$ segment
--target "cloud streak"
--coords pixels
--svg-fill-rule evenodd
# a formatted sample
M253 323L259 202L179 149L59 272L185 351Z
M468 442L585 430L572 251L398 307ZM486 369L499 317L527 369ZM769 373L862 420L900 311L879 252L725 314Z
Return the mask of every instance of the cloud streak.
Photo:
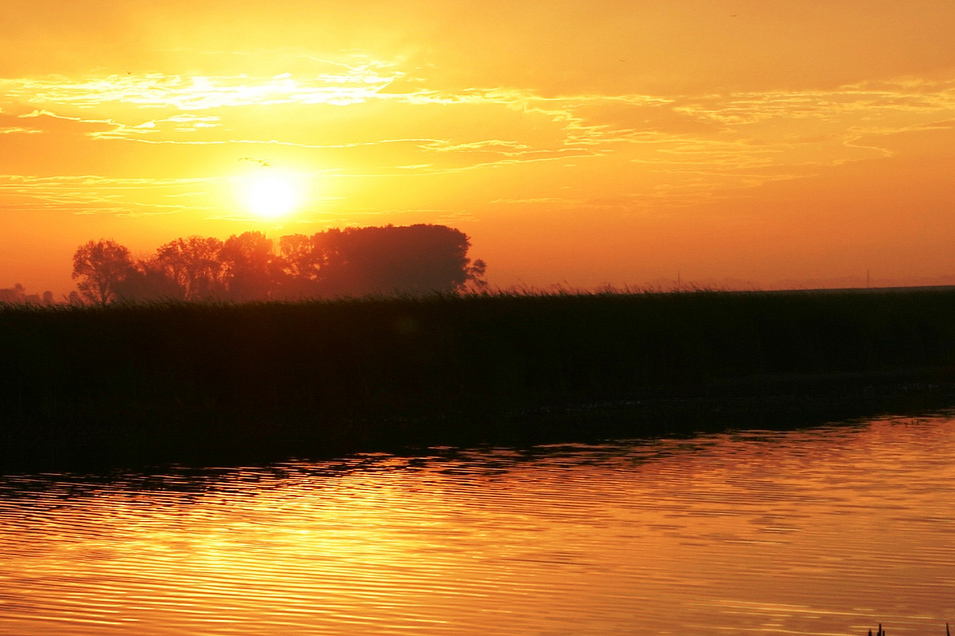
M243 76L113 75L75 79L54 76L0 79L0 139L55 137L87 140L86 144L130 143L179 147L222 147L222 152L252 146L304 153L341 176L436 175L572 159L634 166L655 177L645 182L644 196L706 197L728 188L752 188L769 182L811 175L818 168L893 155L891 136L903 131L927 130L951 120L955 111L955 81L899 80L861 83L827 90L751 91L694 95L596 94L543 95L529 88L490 87L449 90L430 85L411 68L367 62L338 65L333 71L300 78L289 73L265 77ZM64 204L74 198L75 193L56 199Z

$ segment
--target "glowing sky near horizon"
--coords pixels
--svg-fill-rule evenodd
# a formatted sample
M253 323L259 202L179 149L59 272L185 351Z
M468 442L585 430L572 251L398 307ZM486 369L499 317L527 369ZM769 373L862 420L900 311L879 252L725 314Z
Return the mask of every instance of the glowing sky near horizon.
M492 286L664 285L678 277L685 283L758 287L859 284L866 278L890 284L955 282L955 45L955 4L949 0L859 0L783 2L760 0L425 1L189 0L5 0L0 34L0 212L0 288L22 282L30 292L71 290L70 257L78 244L111 237L142 255L181 235L219 236L255 229L277 236L349 226L425 223L450 224L471 236L473 257L486 259ZM277 218L255 216L237 198L235 182L270 169L294 176L302 198L291 214Z

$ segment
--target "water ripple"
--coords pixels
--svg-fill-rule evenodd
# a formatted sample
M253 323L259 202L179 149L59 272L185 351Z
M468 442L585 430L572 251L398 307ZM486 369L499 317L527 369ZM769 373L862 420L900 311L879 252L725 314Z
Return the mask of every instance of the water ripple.
M733 633L863 634L880 621L895 634L934 633L955 615L955 420L939 417L916 422L887 420L793 432L742 431L681 440L633 440L594 445L553 445L521 450L436 448L419 457L367 454L326 462L107 476L29 475L0 477L0 634L136 635L369 634L656 634L725 631Z

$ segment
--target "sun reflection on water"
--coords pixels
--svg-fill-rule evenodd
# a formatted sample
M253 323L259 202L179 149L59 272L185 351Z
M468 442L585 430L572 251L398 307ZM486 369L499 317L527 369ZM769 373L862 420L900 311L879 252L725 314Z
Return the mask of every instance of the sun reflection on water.
M429 457L357 456L333 462L92 478L76 476L6 477L0 486L0 634L389 634L687 633L705 631L863 634L878 622L892 625L894 634L932 633L955 613L950 591L955 583L955 421L939 418L913 426L894 421L784 433L743 432L680 440L470 451L437 448Z

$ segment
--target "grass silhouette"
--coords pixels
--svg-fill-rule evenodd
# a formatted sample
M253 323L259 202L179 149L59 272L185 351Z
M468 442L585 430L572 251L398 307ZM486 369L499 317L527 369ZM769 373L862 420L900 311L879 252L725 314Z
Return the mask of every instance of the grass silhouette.
M950 405L955 355L955 292L944 290L840 292L513 293L251 304L179 303L42 308L0 307L0 331L5 337L0 374L0 468L90 462L107 465L176 461L197 463L234 462L432 444L528 443L618 435L663 435L724 426L772 426L869 414L879 410Z

